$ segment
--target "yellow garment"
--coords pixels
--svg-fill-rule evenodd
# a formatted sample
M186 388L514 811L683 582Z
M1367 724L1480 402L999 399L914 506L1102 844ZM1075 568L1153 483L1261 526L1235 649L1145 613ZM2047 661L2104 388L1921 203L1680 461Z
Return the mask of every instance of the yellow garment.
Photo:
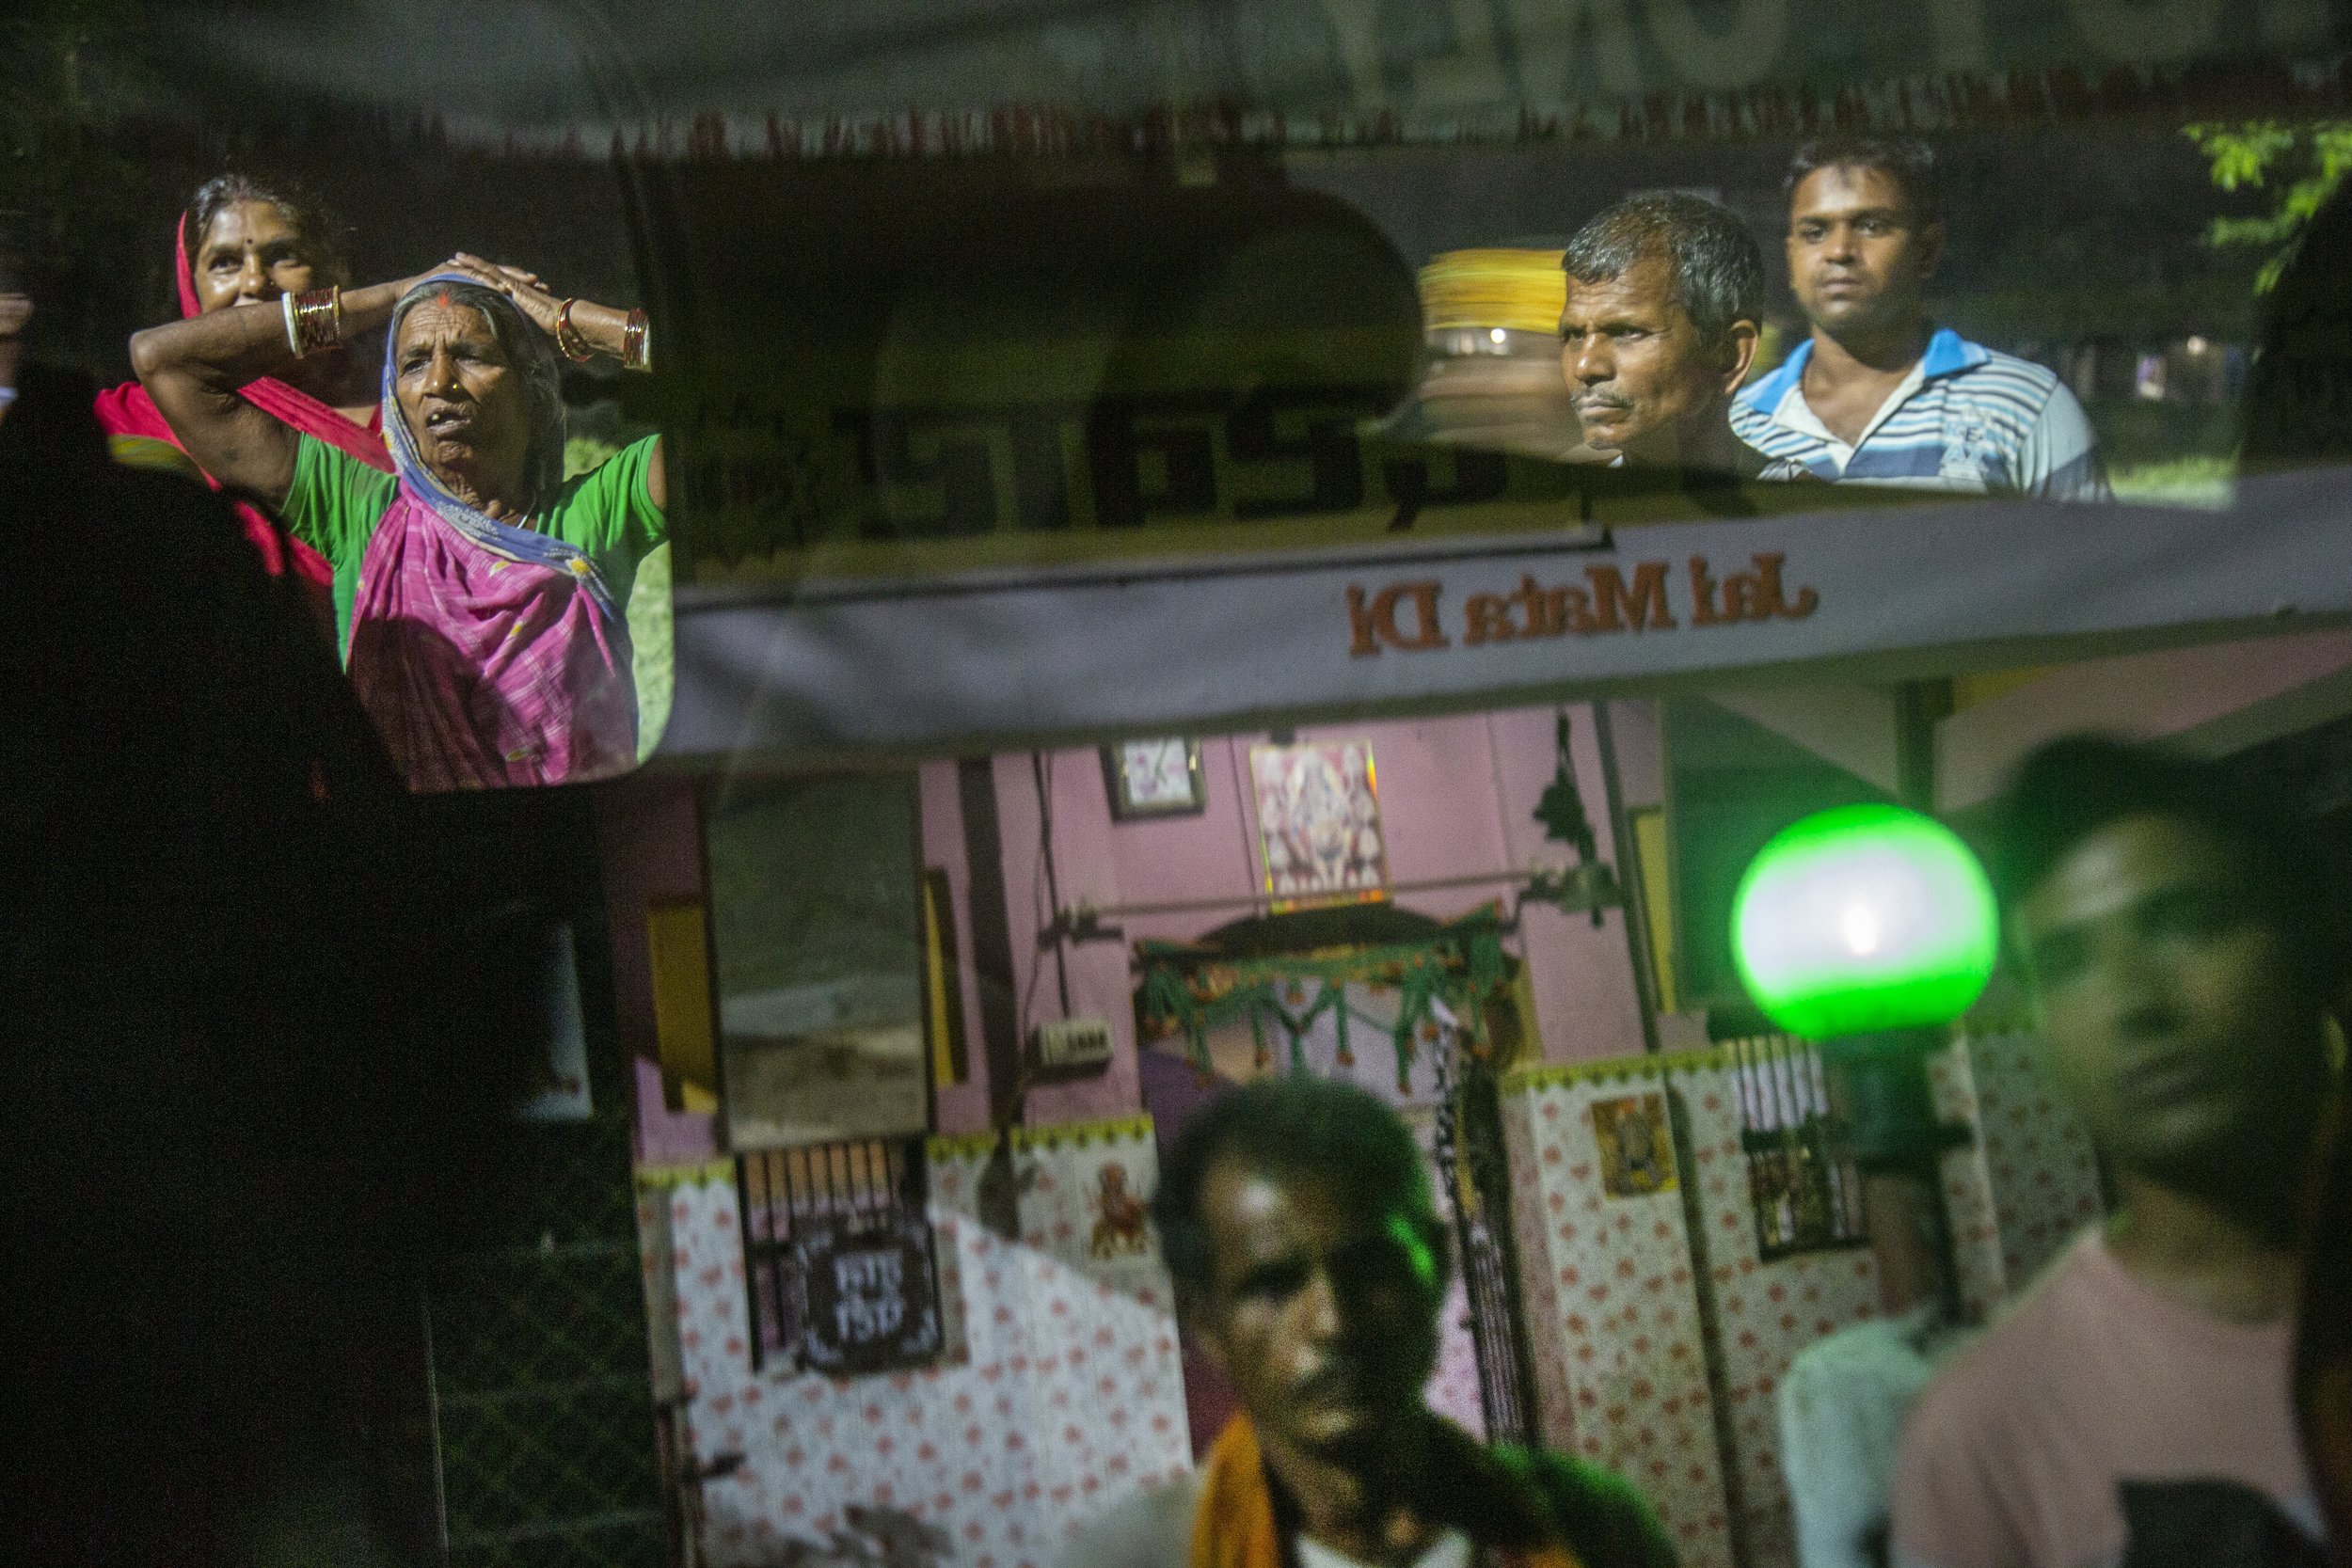
M107 436L110 455L116 463L131 467L170 472L200 483L205 482L203 472L192 457L172 443L157 437L116 433Z
M1442 252L1419 272L1419 285L1427 330L1502 328L1549 336L1556 334L1565 301L1565 276L1562 269L1563 250L1486 247Z
M1272 1493L1254 1428L1246 1416L1236 1415L1216 1439L1206 1458L1203 1481L1190 1541L1188 1568L1280 1568L1283 1561ZM1507 1568L1582 1568L1564 1546L1547 1545L1525 1550L1496 1549L1490 1559Z

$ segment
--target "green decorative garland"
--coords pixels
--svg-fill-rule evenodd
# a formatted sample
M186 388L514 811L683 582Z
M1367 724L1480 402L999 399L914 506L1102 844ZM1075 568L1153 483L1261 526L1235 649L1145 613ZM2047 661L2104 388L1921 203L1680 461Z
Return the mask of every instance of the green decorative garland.
M1271 1061L1265 1027L1269 1016L1284 1029L1292 1069L1303 1066L1303 1037L1324 1013L1333 1012L1339 1061L1351 1064L1350 1021L1387 1030L1395 1051L1400 1089L1406 1085L1420 1029L1434 1017L1433 1003L1442 1003L1464 1025L1466 1043L1474 1055L1487 1050L1483 1020L1485 1004L1503 985L1505 969L1497 914L1488 909L1448 925L1421 942L1253 958L1228 958L1198 945L1147 941L1136 943L1143 973L1137 1009L1146 1026L1184 1035L1200 1069L1209 1071L1208 1035L1246 1015L1249 1020L1261 1067ZM1343 989L1350 984L1393 986L1399 991L1399 1008L1393 1022L1370 1017L1346 1004ZM1313 1000L1297 1012L1310 984L1319 987Z

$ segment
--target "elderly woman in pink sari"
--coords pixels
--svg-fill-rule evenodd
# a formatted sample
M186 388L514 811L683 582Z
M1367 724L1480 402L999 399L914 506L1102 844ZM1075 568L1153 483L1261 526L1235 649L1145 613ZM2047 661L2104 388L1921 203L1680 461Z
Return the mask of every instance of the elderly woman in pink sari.
M290 185L233 172L210 180L197 191L175 231L174 270L181 316L186 318L342 281L342 267L326 214ZM314 436L389 474L392 462L380 435L374 359L346 350L291 364L279 376L257 378L240 389L240 396L297 431ZM117 460L135 466L170 468L213 483L183 449L144 388L135 379L100 393L93 409ZM324 623L329 612L332 570L322 556L299 541L284 538L272 519L249 503L237 507L248 538L272 574L290 576L306 590Z
M357 692L413 789L435 790L585 781L627 770L636 760L636 704L626 608L639 560L667 538L661 441L647 436L585 475L564 479L564 425L556 352L581 362L601 353L641 371L649 364L644 314L550 296L531 274L461 256L428 276L351 291L322 289L199 316L135 334L130 351L142 384L186 451L221 482L257 494L332 565L339 631ZM242 394L256 380L380 325L388 331L380 405L394 472L381 473L334 443L291 426Z

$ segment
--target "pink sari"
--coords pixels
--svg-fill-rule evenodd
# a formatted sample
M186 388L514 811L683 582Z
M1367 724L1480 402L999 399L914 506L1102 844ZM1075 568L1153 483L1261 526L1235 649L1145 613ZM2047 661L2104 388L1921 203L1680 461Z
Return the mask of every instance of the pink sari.
M93 410L117 459L134 466L175 467L219 488L187 455L144 388L133 380L98 395ZM240 396L295 430L329 443L378 469L390 472L393 465L382 442L380 407L364 426L353 422L335 409L283 382L263 377L242 388ZM241 501L236 508L247 536L272 576L291 575L302 585L306 596L332 630L332 567L316 550L287 534L261 509ZM185 246L185 214L181 216L174 247L176 279L183 319L201 313Z
M413 791L433 791L580 782L624 773L636 765L636 704L628 624L589 578L587 560L574 553L562 564L516 559L465 534L416 488L405 483L367 545L353 615L349 672L358 697Z
M384 379L386 442L399 483L394 499L369 538L352 614L349 671L357 694L413 790L430 791L582 782L626 772L636 764L637 715L631 642L625 612L594 560L578 547L534 529L498 521L460 500L426 469L393 398L394 366L388 343ZM439 275L418 287L395 310L389 335L395 339L407 308L437 286L471 284L461 275ZM482 308L512 310L503 300L490 299Z

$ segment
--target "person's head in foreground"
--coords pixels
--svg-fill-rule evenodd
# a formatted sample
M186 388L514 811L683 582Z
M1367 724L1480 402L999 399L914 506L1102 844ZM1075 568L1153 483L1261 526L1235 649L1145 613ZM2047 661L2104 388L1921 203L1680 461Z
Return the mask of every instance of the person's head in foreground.
M1588 447L1633 464L1735 471L1757 466L1730 431L1726 413L1756 354L1765 284L1761 254L1739 217L1714 202L1685 193L1651 192L1626 198L1582 225L1565 247L1566 298L1560 324L1562 365Z
M1437 1317L1450 1273L1446 1239L1418 1146L1395 1114L1366 1091L1311 1077L1268 1078L1217 1101L1186 1125L1164 1170L1154 1207L1185 1326L1230 1380L1264 1445L1346 1461L1381 1447L1422 1417L1422 1390L1438 1361Z
M1825 137L1804 144L1792 160L1785 180L1789 213L1786 246L1792 290L1810 323L1822 333L1867 354L1883 343L1924 338L1927 316L1925 292L1944 255L1945 234L1939 216L1939 180L1932 150L1916 138Z
M1893 1491L1892 1553L1903 1568L2083 1568L2105 1563L2322 1564L2328 1554L2291 1402L2303 1184L2333 1073L2324 1016L2341 965L2309 826L2222 765L2106 739L2075 737L2051 742L2023 762L2004 804L1993 872L2032 1009L2043 1079L2088 1135L2113 1178L2112 1210L2015 1292L1992 1326L1931 1382L1904 1424Z
M1535 1568L1669 1568L1675 1554L1647 1508L1616 1479L1544 1452L1490 1449L1425 1408L1422 1391L1437 1362L1438 1316L1450 1275L1445 1231L1414 1135L1383 1101L1355 1086L1298 1075L1265 1078L1219 1097L1184 1124L1164 1164L1152 1206L1187 1336L1232 1381L1243 1411L1216 1441L1200 1471L1115 1508L1076 1536L1062 1561L1089 1568L1171 1568L1211 1561L1226 1568L1374 1563L1481 1560Z
M2290 808L2237 783L2218 765L2106 739L2076 737L2046 745L2021 766L2010 795L1995 866L2012 942L2038 1020L2044 1072L2109 1166L2126 1212L2152 1188L2179 1193L2266 1225L2289 1225L2296 1164L2311 1139L2332 1075L2324 1016L2342 969L2337 916L2318 880L2307 832Z

